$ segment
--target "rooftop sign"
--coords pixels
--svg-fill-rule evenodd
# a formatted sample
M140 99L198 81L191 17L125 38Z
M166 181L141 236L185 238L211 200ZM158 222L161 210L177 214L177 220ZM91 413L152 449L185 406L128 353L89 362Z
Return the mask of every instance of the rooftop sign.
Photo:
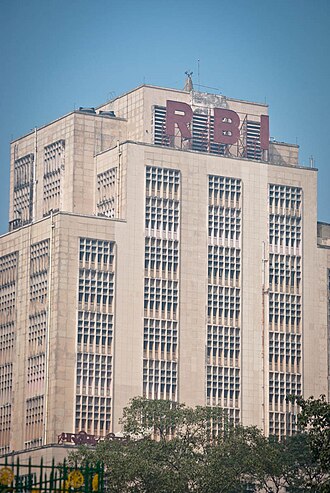
M242 123L239 114L232 110L221 108L213 108L213 134L212 139L214 143L218 144L231 145L235 144L239 141L241 134L241 129ZM165 132L168 137L176 137L178 130L182 139L191 140L193 138L191 128L194 114L192 109L189 104L177 101L168 100L166 103L166 117ZM258 143L262 151L268 151L269 147L269 119L268 115L260 115L260 135L258 139Z

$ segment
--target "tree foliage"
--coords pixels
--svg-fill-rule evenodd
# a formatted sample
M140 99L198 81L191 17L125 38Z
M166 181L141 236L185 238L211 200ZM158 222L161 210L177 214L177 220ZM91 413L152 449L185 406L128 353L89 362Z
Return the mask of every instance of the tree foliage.
M319 399L315 399L312 397L306 400L301 397L291 396L290 400L297 402L301 409L301 411L298 417L298 424L300 428L308 433L310 440L311 448L313 452L315 459L319 461L320 465L324 471L330 471L330 406L324 395L321 395Z
M201 407L191 408L184 405L161 400L150 401L139 397L132 400L123 413L122 423L125 440L100 442L95 448L82 447L71 455L71 461L96 463L101 461L105 464L108 491L126 493L234 493L249 491L263 491L269 493L279 493L284 486L288 492L294 493L306 491L323 492L330 491L328 470L329 450L322 440L329 438L329 407L324 398L319 399L297 400L302 409L299 419L301 430L299 434L279 441L276 437L266 437L256 428L230 424L222 408Z

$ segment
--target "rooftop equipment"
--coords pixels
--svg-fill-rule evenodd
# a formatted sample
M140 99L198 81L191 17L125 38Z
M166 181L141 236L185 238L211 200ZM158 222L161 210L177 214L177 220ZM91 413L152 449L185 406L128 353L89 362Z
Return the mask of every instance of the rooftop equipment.
M79 107L79 111L82 112L90 114L96 114L95 108L92 107L90 108Z
M99 111L98 115L99 114L101 116L115 117L116 116L114 111L110 110L108 111Z

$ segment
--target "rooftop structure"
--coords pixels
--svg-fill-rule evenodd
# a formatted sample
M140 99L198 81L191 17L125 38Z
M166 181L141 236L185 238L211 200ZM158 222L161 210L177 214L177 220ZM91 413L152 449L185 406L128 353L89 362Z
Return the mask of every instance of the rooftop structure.
M221 95L161 88L144 85L95 109L81 108L12 142L11 148L9 233L0 237L0 452L5 453L56 444L58 438L83 431L100 437L119 430L118 422L123 408L133 396L168 399L192 405L221 405L233 421L261 427L265 432L280 435L294 432L297 409L286 401L286 394L329 395L329 301L330 284L329 225L317 224L317 169L299 166L298 146L269 140L268 105L232 99Z

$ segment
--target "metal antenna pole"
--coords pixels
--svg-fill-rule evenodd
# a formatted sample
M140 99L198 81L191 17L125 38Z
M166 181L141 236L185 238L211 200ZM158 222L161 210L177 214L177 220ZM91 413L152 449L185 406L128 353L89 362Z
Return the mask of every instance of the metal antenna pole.
M200 59L198 59L198 87L200 87Z

